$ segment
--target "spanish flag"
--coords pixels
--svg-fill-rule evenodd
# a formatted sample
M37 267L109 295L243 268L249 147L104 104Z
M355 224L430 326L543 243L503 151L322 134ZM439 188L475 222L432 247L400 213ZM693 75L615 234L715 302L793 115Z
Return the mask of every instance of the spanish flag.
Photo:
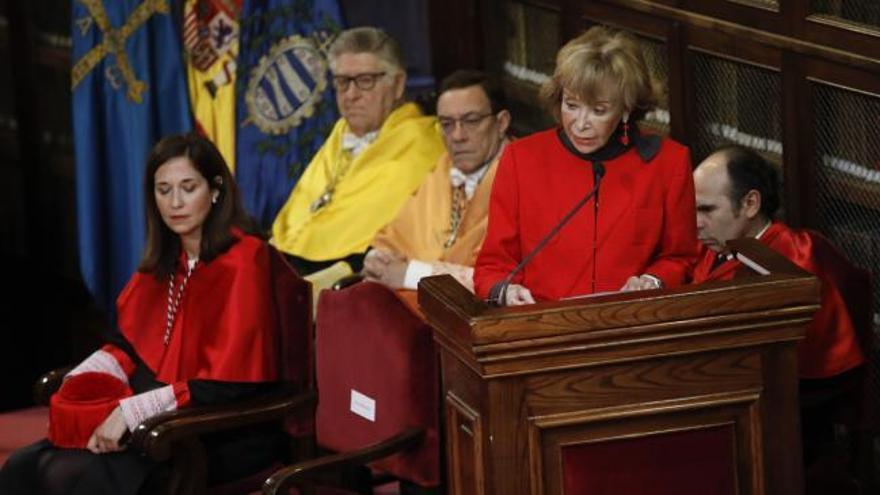
M188 88L192 110L198 130L215 143L232 171L235 170L235 85L236 61L239 48L239 26L238 22L242 0L185 0L183 36L186 58Z

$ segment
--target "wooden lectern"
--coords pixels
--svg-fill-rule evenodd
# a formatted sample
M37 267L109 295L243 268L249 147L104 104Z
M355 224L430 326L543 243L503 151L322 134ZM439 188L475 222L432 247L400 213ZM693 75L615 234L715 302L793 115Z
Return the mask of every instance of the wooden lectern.
M492 308L447 276L426 278L419 286L419 304L434 330L441 354L449 494L521 494L799 494L803 492L798 406L796 346L819 303L818 280L753 239L734 242L734 253L748 266L732 282L716 282L674 289L614 294L512 308Z

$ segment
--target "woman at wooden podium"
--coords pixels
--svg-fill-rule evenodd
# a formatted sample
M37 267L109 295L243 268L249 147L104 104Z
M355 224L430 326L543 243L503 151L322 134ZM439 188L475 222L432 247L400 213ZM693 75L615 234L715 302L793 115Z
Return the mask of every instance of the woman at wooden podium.
M476 262L474 278L476 293L498 305L519 305L609 291L654 289L681 285L696 256L694 189L688 148L670 139L641 133L637 124L656 104L658 92L636 41L629 34L597 25L565 45L558 52L554 74L541 90L541 97L559 125L511 143L503 154L491 196L487 236Z

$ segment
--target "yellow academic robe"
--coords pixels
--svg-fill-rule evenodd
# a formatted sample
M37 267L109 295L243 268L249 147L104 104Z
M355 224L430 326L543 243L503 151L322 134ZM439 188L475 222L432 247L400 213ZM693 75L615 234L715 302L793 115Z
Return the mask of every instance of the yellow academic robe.
M450 179L451 160L448 154L444 154L439 160L435 168L415 195L408 200L395 219L380 231L372 243L372 247L388 249L409 260L415 259L426 262L439 261L472 267L485 236L488 219L488 203L498 161L497 157L491 164L465 207L455 240L449 248L443 247L450 233L452 197L452 187Z
M272 230L272 244L282 251L311 261L329 261L365 251L379 229L391 221L404 203L417 189L445 149L434 118L425 116L414 103L406 103L393 111L386 119L379 132L377 139L354 159L341 148L342 138L349 128L343 118L338 121L330 135L309 165L274 222ZM334 176L338 178L331 202L314 213L309 208L325 191Z

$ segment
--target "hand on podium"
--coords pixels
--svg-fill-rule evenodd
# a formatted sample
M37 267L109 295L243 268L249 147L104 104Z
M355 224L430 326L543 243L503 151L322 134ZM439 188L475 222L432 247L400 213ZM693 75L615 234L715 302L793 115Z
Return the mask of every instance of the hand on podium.
M506 306L513 306L530 304L534 304L535 301L529 289L519 284L512 284L507 288L506 297Z
M659 289L663 287L662 281L656 277L648 274L641 274L643 275L629 277L626 283L619 289L624 292L629 291Z

